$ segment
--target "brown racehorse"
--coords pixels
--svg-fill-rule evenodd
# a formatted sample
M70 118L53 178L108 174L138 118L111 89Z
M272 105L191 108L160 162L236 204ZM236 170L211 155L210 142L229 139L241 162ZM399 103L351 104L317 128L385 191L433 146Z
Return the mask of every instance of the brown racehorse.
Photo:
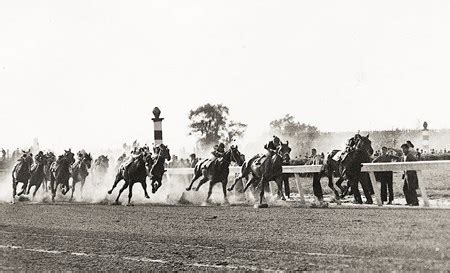
M128 205L131 205L132 191L133 185L138 182L141 183L146 198L150 198L148 194L146 180L147 176L150 176L152 188L152 193L155 193L162 184L162 178L165 171L165 160L171 160L170 151L167 146L162 144L154 150L158 153L157 154L155 161L149 151L144 151L127 166L121 166L118 171L112 188L108 192L110 195L114 189L122 179L126 182L120 190L115 202L118 205L120 196L125 189L129 187L128 200Z
M222 187L224 198L225 203L228 203L226 190L227 182L228 184L229 168L231 162L234 162L240 166L244 163L243 156L239 151L237 146L232 145L228 151L226 151L222 157L213 159L213 161L208 164L206 163L211 159L206 159L201 161L197 163L194 169L194 176L190 184L186 189L187 191L191 190L194 183L197 179L203 176L195 190L198 191L201 186L209 181L209 188L207 197L206 202L209 202L209 198L211 197L213 186L218 183L222 183Z
M281 144L278 150L278 152L269 157L266 154L259 165L258 163L260 156L258 155L243 164L240 176L236 178L235 183L227 190L231 191L234 187L242 178L246 178L248 181L244 188L244 192L252 185L255 187L260 185L260 207L264 207L268 205L262 205L266 187L267 189L269 181L275 181L277 185L277 192L279 197L283 200L286 200L282 192L283 173L282 168L285 158L289 158L289 156L291 149L288 142ZM248 180L250 174L253 176Z
M18 159L18 161L14 167L12 172L13 190L13 197L12 201L14 204L16 193L18 196L19 196L25 193L31 174L31 167L33 163L33 160L32 155L29 150L28 152L22 151L23 153L22 157ZM18 183L22 183L22 188L21 192L17 194L17 188Z
M27 193L28 194L30 193L31 187L35 187L33 194L33 198L34 198L41 185L45 180L45 167L47 163L47 159L46 155L42 154L38 154L35 158L35 163L32 167L31 170L31 174L28 188Z
M75 162L74 155L69 148L64 154L59 156L56 162L54 162L50 168L51 176L50 184L52 192L52 202L55 199L58 186L61 185L62 187L62 192L64 196L69 190L69 180L71 176L70 167Z
M371 162L370 156L373 154L373 149L368 135L366 136L362 136L358 139L354 150L344 154L340 157L343 159L337 161L333 159L334 155L341 151L337 150L332 151L326 158L323 164L321 175L328 177L329 182L328 185L333 191L337 200L341 197L335 185L341 190L342 197L346 194L348 188L351 188L356 203L362 203L361 196L358 187L358 183L361 183L368 204L373 203L371 195L374 192L367 174L361 172L361 164ZM335 184L333 180L333 174L337 174L339 178ZM347 187L342 187L343 181L347 181Z
M89 174L89 170L91 167L92 161L92 157L90 153L89 154L85 153L80 161L75 163L72 167L71 175L72 179L72 189L70 201L71 199L72 201L75 190L76 183L81 182L81 186L80 190L81 194L83 193L83 189L86 179Z

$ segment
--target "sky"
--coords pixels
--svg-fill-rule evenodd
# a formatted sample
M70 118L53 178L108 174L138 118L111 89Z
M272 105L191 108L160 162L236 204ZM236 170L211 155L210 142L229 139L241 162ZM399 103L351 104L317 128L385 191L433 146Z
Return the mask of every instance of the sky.
M450 86L450 1L406 1L270 0L114 1L110 0L86 1L25 1L0 1L0 147L13 147L31 144L33 138L38 137L42 147L67 147L106 148L136 139L151 144L153 138L152 111L156 105L162 110L164 142L177 149L192 149L192 138L188 137L188 111L206 103L222 103L230 108L231 118L249 124L245 138L247 142L266 142L260 135L267 129L270 121L290 113L299 121L317 126L322 131L351 131L417 127L420 121L428 121L430 128L450 128L449 90Z

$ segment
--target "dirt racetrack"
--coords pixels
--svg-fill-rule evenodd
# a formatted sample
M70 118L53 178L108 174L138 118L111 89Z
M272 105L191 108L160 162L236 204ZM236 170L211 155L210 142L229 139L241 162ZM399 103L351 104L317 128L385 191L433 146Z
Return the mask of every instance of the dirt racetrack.
M0 270L150 270L300 270L344 269L419 270L450 270L450 211L442 209L384 208L373 207L313 209L284 207L274 207L259 210L248 206L214 206L208 207L140 205L132 207L104 205L58 203L54 204L34 204L20 203L15 205L0 204Z

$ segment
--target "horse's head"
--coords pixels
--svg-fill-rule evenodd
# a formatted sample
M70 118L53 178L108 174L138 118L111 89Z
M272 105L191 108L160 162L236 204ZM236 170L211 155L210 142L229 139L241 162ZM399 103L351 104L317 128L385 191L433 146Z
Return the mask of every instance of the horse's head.
M30 150L26 151L23 151L22 149L22 155L20 159L19 160L29 165L30 167L33 163L33 159L32 154Z
M356 144L355 149L358 150L366 152L369 156L373 154L374 152L373 148L372 148L370 139L369 138L369 134L366 136L361 136L357 139L357 143Z
M69 164L73 164L75 161L74 154L71 150L70 148L69 150L65 150L64 154L64 158L68 161Z
M84 153L83 162L89 170L90 167L91 169L92 160L93 160L91 155L90 153L86 153L85 155Z
M160 144L157 149L157 155L161 157L168 161L172 160L171 159L170 150L167 145L161 144Z
M231 145L230 148L230 160L235 163L239 165L237 166L242 166L245 160L245 156L243 156L238 149L238 146L236 145Z
M279 149L279 153L282 157L283 158L287 157L286 156L290 158L290 153L292 149L289 147L289 143L287 140L286 143L284 143L280 142L280 145L278 149Z
M47 162L51 162L50 163L55 161L56 159L56 157L54 153L52 152L47 152L45 156L46 156Z

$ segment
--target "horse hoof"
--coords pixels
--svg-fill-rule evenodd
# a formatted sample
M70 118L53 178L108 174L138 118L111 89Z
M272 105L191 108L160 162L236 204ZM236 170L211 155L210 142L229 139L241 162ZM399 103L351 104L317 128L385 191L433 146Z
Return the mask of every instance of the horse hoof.
M231 191L233 190L233 188L229 188L226 190Z
M284 197L281 198L282 201L286 201L286 198Z
M149 195L145 195L145 198L150 199L150 196Z
M253 207L258 208L268 208L268 204L257 204Z
M192 189L189 187L185 189L187 190L185 191L190 191Z
M125 206L134 206L134 204L130 203L129 203Z
M109 195L112 194L112 190L111 190L107 192Z

